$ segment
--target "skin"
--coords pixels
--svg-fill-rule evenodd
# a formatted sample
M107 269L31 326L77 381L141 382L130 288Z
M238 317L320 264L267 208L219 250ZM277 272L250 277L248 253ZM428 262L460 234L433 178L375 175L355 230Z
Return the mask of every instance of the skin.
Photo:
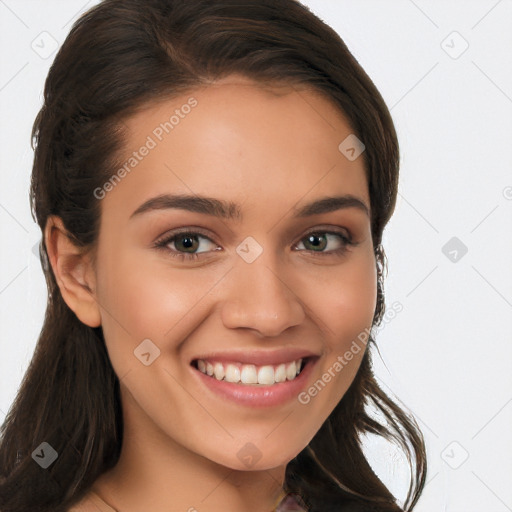
M99 238L94 250L84 254L70 242L58 217L49 218L45 234L51 264L65 301L83 323L95 327L101 324L112 365L120 380L125 434L119 463L95 482L94 489L112 506L124 512L150 510L154 512L243 510L269 512L279 498L287 463L304 449L349 387L359 367L363 349L306 405L294 399L279 407L251 408L216 396L193 378L190 359L215 347L220 350L301 347L320 355L304 390L321 378L364 329L371 327L377 296L377 276L368 214L354 207L302 218L294 218L296 209L316 199L350 193L371 207L362 157L350 162L337 147L353 131L339 109L316 92L295 87L271 91L243 77L234 75L187 94L146 107L127 121L126 159L143 144L154 129L193 95L199 103L146 157L102 199ZM238 203L244 219L231 220L179 209L153 210L130 219L130 215L146 200L163 193L198 194ZM168 244L168 250L154 248L154 242L178 227L201 227L209 238L200 238L199 259L186 262L169 256L179 245ZM327 245L314 252L305 235L319 227L322 234L336 229L358 242L340 254L332 253L343 244L336 234L327 238ZM139 343L148 338L160 349L160 356L147 367L133 355ZM250 235L264 250L250 265L239 256L235 248ZM250 441L262 457L249 469L236 454Z

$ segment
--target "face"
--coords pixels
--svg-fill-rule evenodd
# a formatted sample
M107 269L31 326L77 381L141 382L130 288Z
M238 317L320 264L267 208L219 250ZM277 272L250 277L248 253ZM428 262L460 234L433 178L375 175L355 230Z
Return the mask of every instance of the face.
M265 89L248 80L234 75L207 87L144 109L127 121L128 132L121 160L127 165L96 194L101 198L101 223L95 263L95 289L107 350L120 383L125 419L160 442L234 469L267 469L285 464L303 450L343 396L357 372L365 348L354 349L354 342L371 326L376 302L376 272L370 227L368 187L362 157L348 160L338 147L353 131L335 106L315 92L294 88Z

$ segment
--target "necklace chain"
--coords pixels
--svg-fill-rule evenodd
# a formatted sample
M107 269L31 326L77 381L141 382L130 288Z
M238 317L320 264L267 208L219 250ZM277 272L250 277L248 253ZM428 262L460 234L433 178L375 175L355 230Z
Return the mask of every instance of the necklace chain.
M277 501L277 503L273 509L269 512L278 512L278 510L279 506L284 499L287 495L286 491L282 490L281 494ZM104 499L103 499L99 493L95 491L91 491L101 501L111 509L115 512L120 512L120 511L111 505Z

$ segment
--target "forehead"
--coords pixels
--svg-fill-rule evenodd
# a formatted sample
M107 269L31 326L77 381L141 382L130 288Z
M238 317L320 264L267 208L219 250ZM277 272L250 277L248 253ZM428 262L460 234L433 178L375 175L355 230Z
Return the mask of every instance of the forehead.
M195 89L178 97L161 101L142 109L126 121L127 133L119 161L123 176L108 194L105 202L128 215L143 201L155 195L166 193L199 194L227 199L237 198L252 204L254 198L282 201L287 198L293 203L339 192L357 194L369 204L363 157L350 161L339 149L340 143L353 133L350 124L337 106L317 91L295 86L274 86L256 83L243 77L231 76L207 86Z

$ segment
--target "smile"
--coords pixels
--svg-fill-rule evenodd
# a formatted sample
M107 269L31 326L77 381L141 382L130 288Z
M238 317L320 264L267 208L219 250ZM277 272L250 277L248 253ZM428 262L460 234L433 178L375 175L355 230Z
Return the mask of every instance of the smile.
M301 372L305 363L304 359L301 358L296 360L276 365L264 365L260 366L252 364L243 364L239 362L223 362L199 359L194 362L194 366L202 373L219 381L225 381L230 383L257 386L262 385L267 386L294 380Z
M259 350L243 349L197 354L189 363L193 378L198 385L199 392L214 400L218 399L251 408L260 408L277 407L296 401L299 394L306 389L312 378L314 370L320 358L320 353L316 353L304 348L294 347L284 347L276 350Z

